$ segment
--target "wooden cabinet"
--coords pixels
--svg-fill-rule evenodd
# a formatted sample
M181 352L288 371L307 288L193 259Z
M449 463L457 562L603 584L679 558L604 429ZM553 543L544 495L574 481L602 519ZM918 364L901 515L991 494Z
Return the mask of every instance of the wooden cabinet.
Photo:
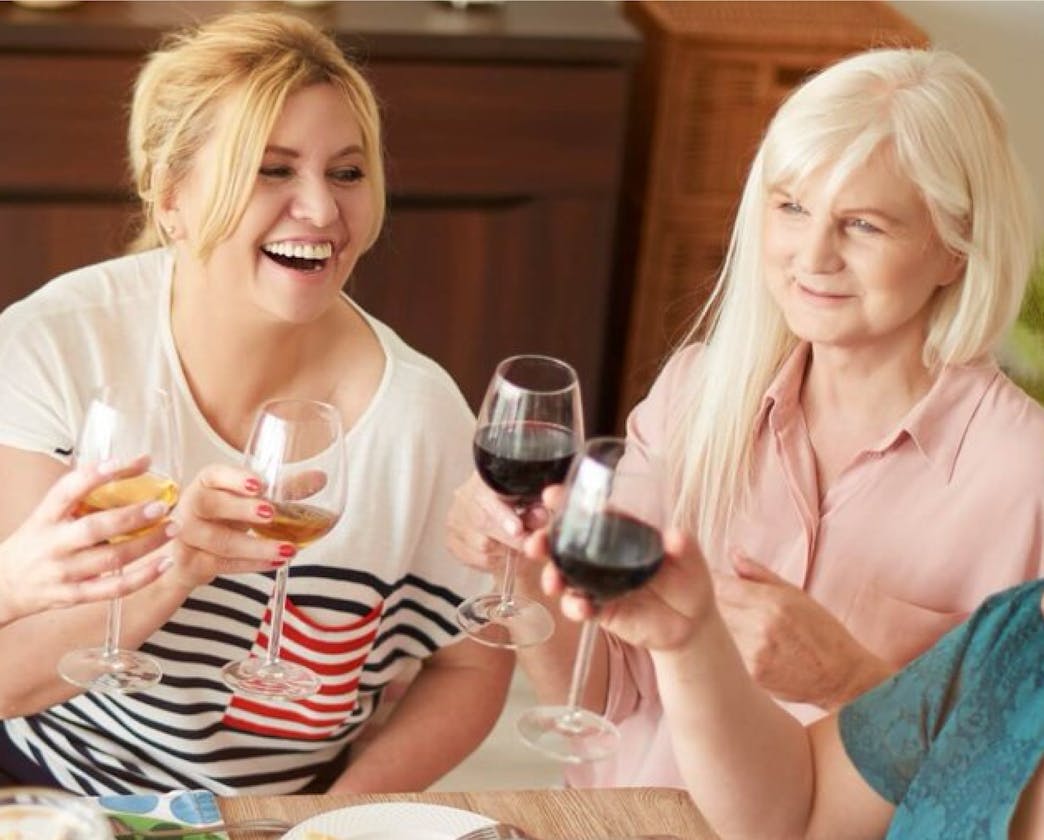
M450 370L475 408L498 359L518 352L544 352L570 360L581 373L589 429L611 427L615 408L606 377L615 231L630 78L641 44L615 3L503 3L460 11L443 2L333 3L313 8L255 3L94 2L55 11L31 11L8 3L0 5L0 244L5 259L0 278L0 308L63 271L121 253L134 207L127 185L124 133L130 88L141 59L164 31L213 14L249 6L292 10L334 32L346 50L359 58L383 105L390 209L384 234L350 281L349 290L360 303Z
M883 2L674 2L647 0L625 3L626 15L641 31L646 47L635 85L621 230L626 247L621 277L632 285L617 292L631 304L621 309L615 330L624 336L620 369L607 371L607 382L618 383L617 428L621 428L629 410L644 396L668 350L683 337L712 288L726 249L733 215L748 168L764 128L784 96L811 73L848 54L873 46L926 45L926 35Z

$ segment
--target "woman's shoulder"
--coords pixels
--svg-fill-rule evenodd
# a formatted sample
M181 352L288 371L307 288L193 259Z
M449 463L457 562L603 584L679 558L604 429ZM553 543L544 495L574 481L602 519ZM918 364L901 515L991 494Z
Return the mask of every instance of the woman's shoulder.
M76 269L59 275L6 309L2 316L7 323L60 317L71 314L82 319L97 309L103 309L110 320L116 314L115 309L126 303L133 303L145 297L153 297L161 291L170 258L165 250L153 250L112 259Z
M378 319L356 307L373 330L384 352L387 369L378 395L380 403L391 410L404 405L411 416L426 411L430 422L432 412L445 416L455 416L470 423L474 418L456 382L438 362L412 347L391 328Z

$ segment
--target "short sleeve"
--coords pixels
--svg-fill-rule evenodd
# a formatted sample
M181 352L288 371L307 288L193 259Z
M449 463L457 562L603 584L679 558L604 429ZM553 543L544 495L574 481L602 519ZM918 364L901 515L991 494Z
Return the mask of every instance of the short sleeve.
M934 646L892 677L843 708L839 716L839 730L848 756L866 781L883 797L895 805L902 801L945 722L951 706L974 624L968 621L948 633Z
M0 407L0 445L49 455L68 463L75 441L75 433L68 419L67 365L51 334L21 316L21 308L16 304L0 316Z

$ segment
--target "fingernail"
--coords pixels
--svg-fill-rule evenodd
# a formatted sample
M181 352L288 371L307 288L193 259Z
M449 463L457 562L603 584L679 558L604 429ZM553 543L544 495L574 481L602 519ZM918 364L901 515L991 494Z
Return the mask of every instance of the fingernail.
M271 568L277 569L282 567L286 565L288 561L283 559L279 559L270 561Z
M167 537L174 537L180 530L180 526L175 521L171 521L165 526L164 532Z
M255 508L256 515L262 518L267 519L271 518L274 514L274 509L269 503L261 503Z
M158 571L162 573L168 570L172 566L174 562L172 557L167 556L162 558L161 558L158 564Z
M149 519L157 519L164 515L168 510L168 506L164 502L158 501L152 501L143 510L144 516Z
M284 543L279 546L278 552L281 557L287 559L293 558L297 552L296 547L291 544Z
M248 493L256 493L260 491L261 487L261 483L257 478L250 477L245 480L243 486Z

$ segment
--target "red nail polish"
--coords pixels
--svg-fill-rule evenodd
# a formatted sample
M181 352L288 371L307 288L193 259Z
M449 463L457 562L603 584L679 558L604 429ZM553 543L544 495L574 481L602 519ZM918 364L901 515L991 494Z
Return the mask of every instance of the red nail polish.
M255 510L257 515L262 518L268 519L273 517L274 513L273 507L267 503L260 503Z
M251 477L244 481L244 487L248 493L257 493L261 488L261 484L258 479Z
M294 557L296 553L296 548L291 544L281 544L278 550L280 556L288 559Z

